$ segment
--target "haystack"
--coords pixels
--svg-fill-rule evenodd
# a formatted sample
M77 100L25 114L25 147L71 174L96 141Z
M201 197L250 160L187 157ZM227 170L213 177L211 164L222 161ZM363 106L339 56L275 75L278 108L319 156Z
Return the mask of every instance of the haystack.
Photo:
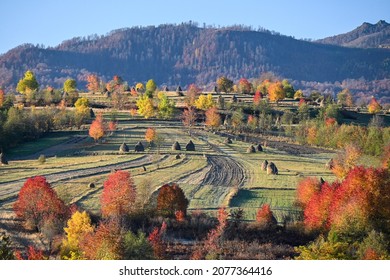
M331 159L325 164L325 168L331 170L329 169L333 169L334 165L333 159Z
M144 147L142 143L140 142L138 142L135 146L135 150L136 152L140 152L144 151Z
M262 144L258 144L256 147L256 149L257 151L262 152L263 150L263 149L261 145Z
M169 91L169 89L166 85L163 89L163 91L167 91L165 92Z
M95 188L95 184L93 183L89 183L88 186L90 188Z
M175 150L173 151L177 150L181 150L181 148L180 144L176 141L172 146L172 150Z
M263 171L267 171L268 161L266 160L265 159L261 166L261 170Z
M186 151L195 151L195 146L193 142L192 141L191 139L187 144L186 147Z
M227 144L232 144L232 142L231 138L226 138L228 139L225 139L224 143Z
M270 162L267 167L267 175L271 174L276 175L278 174L278 170L276 166L273 162Z
M252 145L249 147L248 146L247 153L255 153L256 151L255 147Z
M121 153L125 152L129 152L129 147L124 143L122 143L119 149L119 152L123 152Z
M4 153L0 153L0 164L3 165L8 165L8 160L6 158Z
M181 159L180 155L178 153L175 157L175 159Z

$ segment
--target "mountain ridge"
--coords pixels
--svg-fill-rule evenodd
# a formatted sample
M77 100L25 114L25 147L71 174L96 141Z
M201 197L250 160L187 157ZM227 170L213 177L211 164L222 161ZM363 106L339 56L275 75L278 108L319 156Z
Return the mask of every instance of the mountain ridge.
M263 72L270 71L290 79L322 82L327 81L339 81L350 78L364 78L368 80L380 79L390 76L390 50L378 49L349 48L299 40L286 36L278 35L266 30L256 31L240 26L228 28L200 28L192 24L170 25L166 24L158 26L123 28L111 32L103 36L92 36L67 40L54 47L44 48L27 44L19 46L0 56L0 81L4 87L13 88L26 70L33 70L40 84L61 87L66 78L70 77L77 80L81 88L85 85L87 75L96 74L107 82L115 75L122 76L129 84L154 78L158 84L179 85L194 83L205 85L213 83L219 75L225 75L234 80L244 77L251 78L260 76Z
M336 45L348 47L369 48L390 48L390 24L383 20L379 20L376 24L365 22L361 25L353 30L346 33L341 34L324 38L316 41L316 42L326 44Z

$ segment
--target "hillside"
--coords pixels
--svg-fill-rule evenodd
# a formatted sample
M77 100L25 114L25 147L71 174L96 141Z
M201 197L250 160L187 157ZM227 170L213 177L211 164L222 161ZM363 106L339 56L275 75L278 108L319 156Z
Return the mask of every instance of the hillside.
M229 28L202 28L190 24L162 25L156 27L136 27L116 30L104 36L90 36L86 38L73 38L53 48L45 48L26 44L13 49L0 57L0 80L3 86L9 89L14 89L18 81L29 68L34 71L41 85L51 85L60 88L67 77L71 77L77 80L80 88L84 88L87 74L95 73L106 81L110 80L115 75L119 75L130 84L152 78L159 84L176 85L187 85L193 82L204 85L213 83L219 75L225 75L235 80L244 77L258 77L263 71L271 71L281 76L295 80L306 81L330 82L363 78L367 80L383 79L390 76L390 49L365 49L334 46L298 40L291 37L277 35L268 31L254 31L244 27L237 26Z
M368 48L390 48L390 24L382 20L375 24L371 24L366 22L354 30L347 33L329 37L316 41L324 44L338 45L347 47Z

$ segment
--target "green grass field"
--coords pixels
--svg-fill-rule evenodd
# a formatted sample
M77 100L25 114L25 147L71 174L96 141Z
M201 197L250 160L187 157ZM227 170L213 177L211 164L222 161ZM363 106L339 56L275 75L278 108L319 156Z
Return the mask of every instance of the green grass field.
M117 130L103 139L100 143L95 143L88 135L88 130L73 132L67 131L53 133L33 143L26 143L11 153L17 154L30 147L31 155L65 142L75 135L87 136L81 143L69 143L64 149L62 156L48 157L45 163L39 163L37 159L11 160L9 165L0 167L0 190L8 188L20 188L26 178L39 175L51 175L64 172L78 172L76 176L71 176L53 181L52 185L62 199L68 203L77 203L80 207L98 214L100 207L100 195L110 170L106 168L104 172L97 172L89 176L80 176L78 171L88 170L108 166L114 167L118 164L131 164L125 170L130 171L140 194L149 196L165 183L177 182L190 200L189 210L198 210L212 212L222 206L230 208L242 208L245 212L245 220L255 220L256 210L265 203L269 203L280 223L287 214L295 215L297 209L294 207L295 191L298 182L305 176L321 177L330 181L334 180L333 174L324 168L325 162L334 155L321 153L297 156L275 149L267 148L262 152L250 154L246 153L249 144L237 140L232 144L224 144L225 139L215 134L198 130L190 136L185 128L178 122L132 120L123 113L117 115L119 121ZM244 180L238 189L234 186L234 182L228 182L227 185L201 184L210 168L207 157L212 155L227 157L241 166L244 174ZM150 148L144 138L147 127L154 127L165 140L160 148L160 154L157 153L157 147ZM265 159L274 162L279 170L279 175L268 175L259 168ZM9 209L15 196L15 191L8 196L6 192L0 194L2 209ZM140 141L145 145L145 152L137 153L133 151L135 144ZM185 152L185 146L189 140L194 141L196 152ZM121 155L118 150L123 141L129 146L130 152ZM177 140L182 147L182 151L172 151L172 145ZM93 182L96 188L89 188L88 184ZM139 160L143 164L136 164ZM147 167L145 171L141 165ZM219 148L214 150L213 145ZM176 159L176 154L181 157Z

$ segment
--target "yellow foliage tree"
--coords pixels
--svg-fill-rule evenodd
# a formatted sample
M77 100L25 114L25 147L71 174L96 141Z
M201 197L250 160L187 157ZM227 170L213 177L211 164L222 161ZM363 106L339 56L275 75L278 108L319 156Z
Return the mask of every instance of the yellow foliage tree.
M67 223L67 227L64 228L66 235L62 242L61 251L61 255L63 259L76 259L81 257L81 254L79 246L80 241L84 235L88 233L93 232L93 228L91 224L91 220L88 214L84 211L82 212L76 211L68 221Z
M146 95L144 94L140 96L136 103L138 108L138 111L137 111L139 115L144 116L146 119L154 116L155 114L154 109L153 100Z
M210 94L206 95L208 96L204 95L200 95L198 99L195 102L195 107L200 110L206 110L215 106L215 104L212 98L212 95Z
M139 83L136 84L135 88L137 92L144 92L145 90L144 85L143 84L139 82Z
M297 90L294 95L294 99L299 99L303 98L303 94L302 90Z

